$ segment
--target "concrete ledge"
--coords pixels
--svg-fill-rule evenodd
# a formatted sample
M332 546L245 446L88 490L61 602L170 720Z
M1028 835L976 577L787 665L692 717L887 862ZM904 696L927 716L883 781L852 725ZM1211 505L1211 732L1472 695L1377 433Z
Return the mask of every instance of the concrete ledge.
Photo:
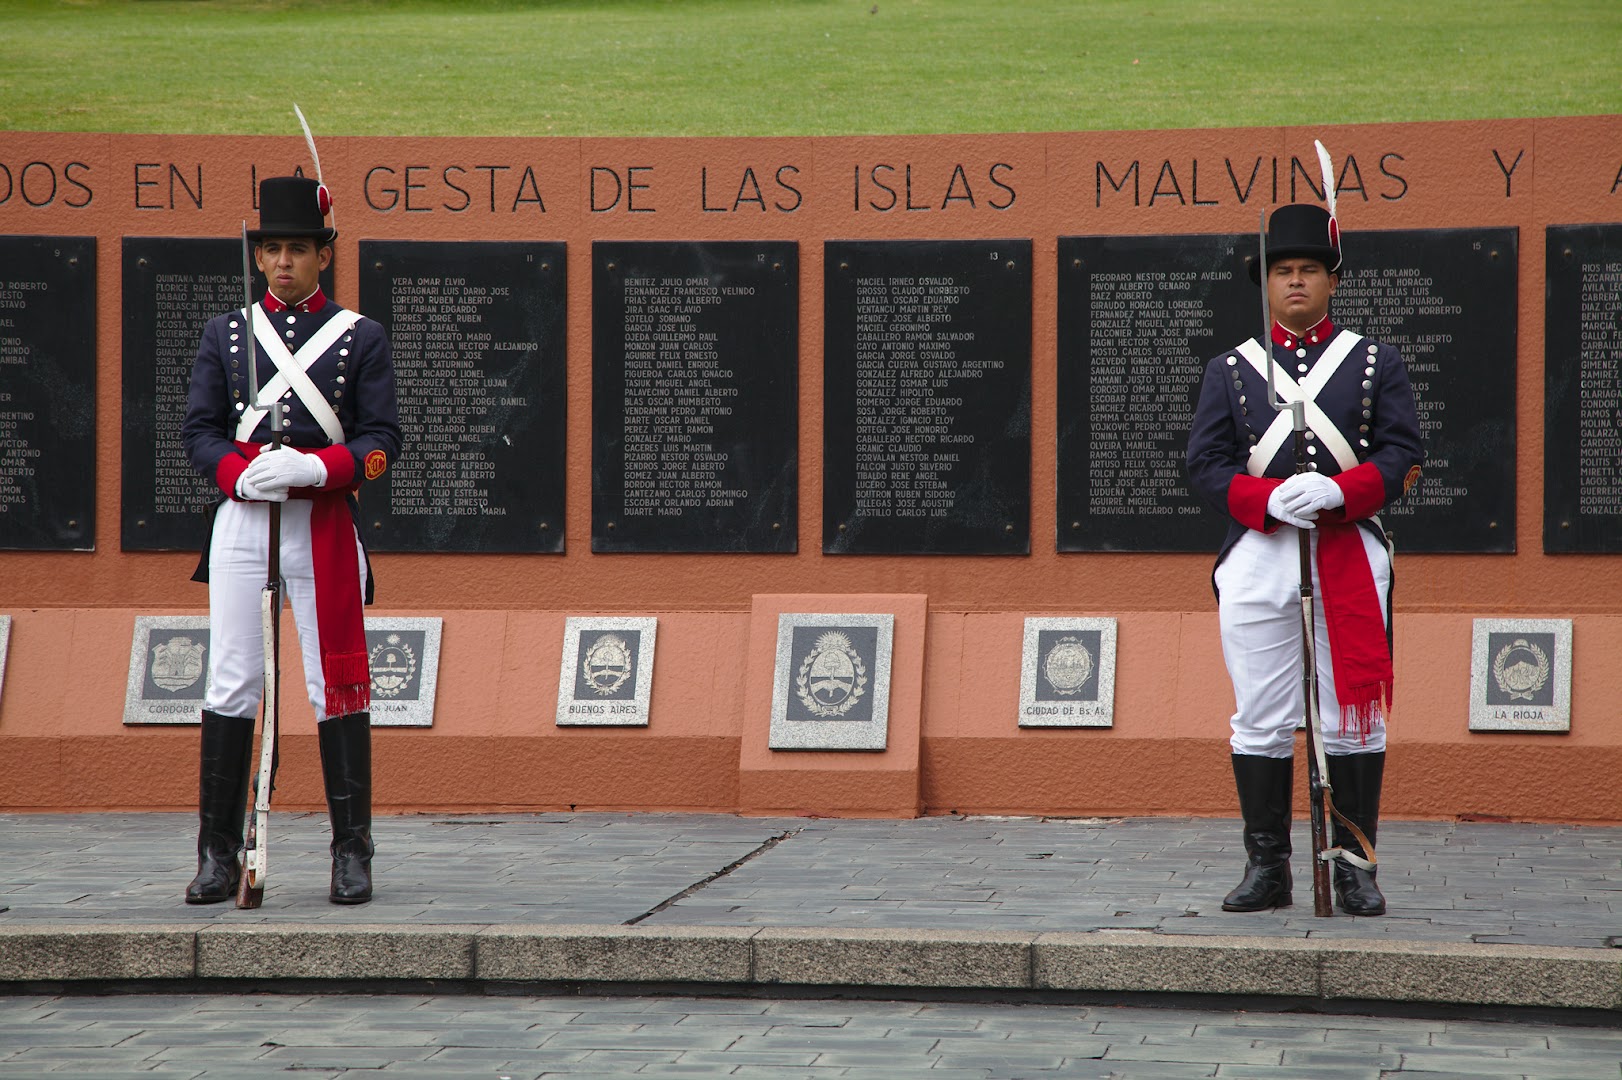
M1033 988L1042 989L1302 996L1318 997L1322 947L1303 939L1260 939L1249 937L1191 937L1103 932L1053 932L1037 935L1033 947Z
M549 926L485 928L474 939L477 978L490 980L747 983L751 981L751 939L757 931L752 928L654 927L611 925L553 925Z
M195 925L117 925L74 923L33 923L21 925L0 925L0 982L79 980L106 980L189 979L195 975Z
M972 988L1030 988L1030 935L1009 932L935 931L862 929L773 928L761 930L753 940L754 982L811 985L851 985Z
M1622 950L1598 950L1578 948L1402 942L1338 943L1321 945L1321 993L1324 998L1372 998L1381 1000L1617 1010L1622 1007Z
M67 981L182 982L193 980L314 981L571 982L850 987L1201 994L1622 1011L1622 950L1391 941L1348 942L1252 937L1190 937L1112 932L1040 933L868 929L589 925L495 925L306 924L221 926L38 923L0 926L0 985Z
M346 925L299 924L261 925L234 927L215 926L197 931L196 976L203 978L376 980L405 979L470 979L474 975L472 936L481 928L472 926Z

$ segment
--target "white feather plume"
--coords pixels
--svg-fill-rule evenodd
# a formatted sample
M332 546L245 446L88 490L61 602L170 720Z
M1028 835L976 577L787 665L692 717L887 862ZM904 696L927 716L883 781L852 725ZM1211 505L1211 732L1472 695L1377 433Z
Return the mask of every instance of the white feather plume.
M324 184L319 158L311 130L304 115L296 103L292 106L302 128L314 165L318 182ZM1320 155L1323 152L1320 145Z
M1329 154L1321 141L1313 140L1318 155L1328 211L1331 217L1336 216L1336 195L1333 165Z
M294 102L293 107L300 124L314 165L318 184L325 188L319 157L311 130L304 115L298 105ZM329 206L328 217L331 224L335 229L335 214Z

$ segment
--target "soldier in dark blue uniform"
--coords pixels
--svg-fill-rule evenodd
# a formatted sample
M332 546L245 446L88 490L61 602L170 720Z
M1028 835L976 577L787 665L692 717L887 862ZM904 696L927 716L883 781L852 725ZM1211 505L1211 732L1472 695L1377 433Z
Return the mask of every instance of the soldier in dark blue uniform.
M364 481L379 478L399 453L401 441L390 345L380 325L336 305L319 287L319 274L331 263L335 233L325 222L331 203L325 187L310 178L267 178L260 186L261 227L248 233L269 290L252 309L252 324L240 309L212 319L204 330L191 379L182 439L192 466L218 484L223 498L214 516L210 544L195 579L209 582L211 639L210 682L202 713L199 868L185 895L188 903L213 903L234 896L240 869L250 750L265 677L259 598L267 573L268 504L282 502L280 567L299 633L308 693L318 721L319 744L333 835L332 901L355 904L371 899L371 771L368 668L362 604L371 601L369 568L356 525L356 492ZM286 407L281 448L269 453L269 405L279 398ZM251 402L248 364L256 364L259 399Z
M1195 490L1231 518L1212 580L1218 595L1222 644L1236 699L1230 747L1243 818L1247 866L1242 882L1224 899L1223 910L1250 911L1291 904L1290 829L1294 733L1304 714L1297 530L1310 530L1317 604L1316 647L1323 735L1334 802L1374 843L1385 759L1385 715L1391 691L1389 546L1376 514L1416 482L1423 457L1415 404L1404 364L1395 348L1333 326L1328 313L1342 263L1338 229L1331 214L1317 205L1286 205L1275 210L1268 227L1266 283L1253 263L1251 276L1270 291L1272 349L1280 398L1307 401L1307 470L1297 473L1289 411L1274 412L1267 400L1266 352L1254 338L1208 361L1189 439L1186 464ZM1375 916L1386 909L1373 870L1339 859L1334 864L1335 893L1344 911ZM1353 835L1336 822L1335 843L1359 858L1366 854Z

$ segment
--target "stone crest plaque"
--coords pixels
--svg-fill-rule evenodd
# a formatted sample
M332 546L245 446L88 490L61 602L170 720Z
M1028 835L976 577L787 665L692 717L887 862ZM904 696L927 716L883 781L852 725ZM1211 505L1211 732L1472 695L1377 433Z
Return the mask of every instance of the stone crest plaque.
M432 727L442 626L442 619L435 617L369 617L365 619L368 658L371 678L370 726Z
M210 633L207 615L189 616L136 616L132 643L123 719L125 725L146 724L200 724L200 712L208 685Z
M1018 722L1019 727L1112 727L1117 621L1112 618L1027 617L1024 626Z
M887 745L889 691L894 622L893 614L837 614L781 613L778 626L769 746L773 750L884 750Z
M652 617L571 617L566 620L557 705L556 722L559 726L648 726L650 717L651 680L653 669L657 619Z
M1568 619L1477 619L1473 622L1469 727L1470 731L1569 732L1572 643L1572 621Z

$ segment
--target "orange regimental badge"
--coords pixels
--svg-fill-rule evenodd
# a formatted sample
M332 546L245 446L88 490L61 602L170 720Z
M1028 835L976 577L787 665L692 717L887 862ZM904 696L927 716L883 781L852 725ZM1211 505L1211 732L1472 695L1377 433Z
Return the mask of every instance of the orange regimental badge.
M1421 473L1421 466L1415 465L1410 468L1404 479L1403 486L1403 493L1406 495L1420 479ZM371 476L370 465L370 459L368 459L368 476Z
M385 472L387 465L386 454L381 450L375 449L364 457L364 475L367 480L374 480Z

